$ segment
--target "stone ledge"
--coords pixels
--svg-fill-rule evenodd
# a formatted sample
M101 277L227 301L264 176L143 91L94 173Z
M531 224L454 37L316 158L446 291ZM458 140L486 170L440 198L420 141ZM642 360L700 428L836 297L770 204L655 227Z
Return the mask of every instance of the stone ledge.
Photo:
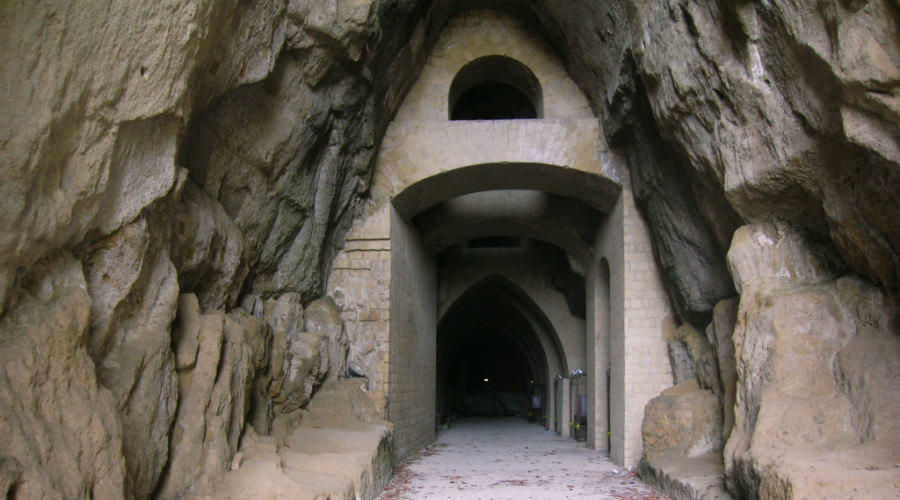
M377 395L363 389L366 384L363 379L341 379L328 382L317 392L306 409L276 419L271 437L258 435L249 425L245 428L239 451L232 460L231 469L207 499L295 499L299 498L374 499L390 481L392 470L392 425L380 419L376 403Z
M224 499L288 499L303 498L374 499L389 482L391 473L391 425L366 424L353 429L321 428L297 428L289 437L285 446L279 446L274 437L256 435L251 428L247 429L241 448L232 463L232 468L209 498Z
M650 459L643 457L639 466L639 474L642 480L659 488L666 493L674 500L710 500L714 499L733 500L732 496L726 491L724 483L724 468L722 456L719 452L690 458L679 455L670 455L663 453Z

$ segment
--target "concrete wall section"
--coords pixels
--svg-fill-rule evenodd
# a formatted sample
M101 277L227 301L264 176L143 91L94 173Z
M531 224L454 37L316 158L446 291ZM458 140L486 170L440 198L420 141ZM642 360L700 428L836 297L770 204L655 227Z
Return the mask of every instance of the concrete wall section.
M610 456L613 461L628 467L636 466L642 454L641 428L645 404L673 383L667 351L667 340L674 328L673 315L654 259L648 230L635 206L632 192L626 186L613 211L599 231L594 250L594 261L588 273L589 335L588 353L595 361L588 374L589 394L595 400L588 405L594 413L588 416L596 431L592 445L601 449L605 446L606 408L606 369L610 370L609 412L611 416L608 426L611 436ZM604 258L609 268L608 285L600 268Z
M611 282L608 262L605 257L598 256L587 269L586 284L587 301L586 334L586 353L587 388L589 401L588 410L588 431L587 442L588 446L601 451L610 452L609 436L611 436L608 414L610 401L607 380L610 366L609 359L609 346L610 334L613 329L611 302ZM620 223L616 227L621 228Z
M667 341L674 329L674 316L654 259L649 232L635 205L630 189L622 194L623 222L623 264L620 269L624 286L624 303L622 308L624 328L622 355L624 359L624 392L626 397L622 415L623 425L624 448L621 463L629 467L636 466L642 454L641 428L646 403L674 383L667 352Z
M625 437L624 406L626 401L624 342L625 327L624 320L624 284L625 278L623 270L624 257L623 240L623 200L627 187L599 231L595 245L594 260L588 271L586 287L588 306L588 354L595 360L588 371L589 421L589 440L592 423L594 431L593 440L588 443L597 448L605 448L603 433L610 432L610 457L615 463L624 464ZM602 277L599 271L602 259L606 260L610 269L608 297L609 302L608 317L602 317L604 283L597 283ZM604 425L599 401L609 401L611 420ZM608 395L606 385L607 369L610 378Z
M391 216L391 262L392 276L390 289L391 303L389 381L388 418L394 425L394 448L395 460L399 460L433 442L435 434L436 324L436 281L434 260L425 250L416 229L392 211Z

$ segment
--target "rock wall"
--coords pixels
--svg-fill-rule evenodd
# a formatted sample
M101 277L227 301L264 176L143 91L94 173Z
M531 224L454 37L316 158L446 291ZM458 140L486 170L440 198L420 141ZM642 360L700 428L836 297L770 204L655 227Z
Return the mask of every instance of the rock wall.
M410 36L404 20L414 7L410 2L150 2L111 1L79 6L34 3L0 4L0 81L11 90L2 101L0 192L0 315L4 363L2 414L3 494L15 497L174 497L201 494L225 472L247 422L267 433L276 419L306 405L321 383L345 371L347 340L334 305L312 300L323 293L322 278L361 192L365 191L380 133L397 106L384 96L402 94L414 65L392 74L372 71L399 51Z
M12 497L137 497L186 495L223 472L247 421L262 431L303 401L346 361L347 338L306 325L303 308L320 296L334 255L367 187L383 133L450 13L473 2L396 0L139 2L108 0L70 5L41 2L0 2L0 83L6 92L0 104L0 346L4 361L0 383L0 489ZM654 249L679 319L699 327L714 323L707 337L719 363L727 474L733 493L778 497L842 495L848 484L817 486L796 473L804 452L827 458L814 477L844 477L844 460L816 444L829 441L870 466L877 496L898 496L882 465L898 458L873 443L900 443L892 416L897 387L897 293L900 282L900 130L900 9L895 1L751 2L672 0L649 2L478 1L478 6L508 9L548 39L586 95L614 145L629 157L634 193L654 236ZM714 306L740 293L733 344L735 369L726 369L731 347ZM783 419L786 398L805 409ZM823 401L833 402L827 415L812 411Z
M895 466L900 430L896 417L900 404L895 396L900 379L900 318L895 303L869 281L853 276L838 277L830 254L808 244L791 228L770 223L742 227L735 235L728 261L742 295L733 338L737 363L737 385L734 429L725 450L726 481L737 496L763 498L849 497L860 492L872 497L893 496L900 488Z

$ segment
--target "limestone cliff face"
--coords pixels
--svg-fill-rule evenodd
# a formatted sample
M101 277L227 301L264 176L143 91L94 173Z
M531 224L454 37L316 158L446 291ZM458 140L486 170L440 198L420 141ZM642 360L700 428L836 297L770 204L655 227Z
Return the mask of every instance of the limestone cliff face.
M381 72L411 38L405 20L414 6L403 2L108 2L66 5L4 2L0 9L0 81L9 90L0 102L2 151L0 237L0 355L4 360L4 398L0 403L4 494L26 497L143 497L200 495L224 473L247 422L266 432L277 415L306 404L319 384L343 371L347 343L340 327L305 326L303 305L322 293L323 272L366 184L380 133L390 119L418 58L414 55L402 59L407 66ZM268 313L260 294L285 306Z
M236 436L246 421L267 426L273 415L251 415L253 393L295 403L328 375L319 362L336 343L303 335L303 306L321 294L332 255L366 190L381 137L446 18L468 2L396 0L314 1L106 1L64 5L47 2L0 2L0 207L0 356L4 361L0 407L0 487L21 497L178 495L215 478L236 448ZM741 293L734 349L738 362L734 434L725 449L735 490L801 496L808 491L762 473L771 450L755 416L778 399L750 382L759 376L789 376L764 360L769 345L752 339L794 335L777 322L781 309L797 301L845 310L838 334L823 340L823 353L840 358L832 372L839 390L824 395L853 399L847 418L860 442L900 439L877 402L881 388L866 369L873 346L897 343L896 300L900 276L900 14L892 0L803 2L661 1L566 2L497 0L488 4L522 16L552 43L587 96L614 144L629 159L635 196L654 234L654 249L680 320L705 327L717 302ZM725 259L737 228L752 223L757 235L774 220L799 242L789 264L777 252L736 263L745 241ZM756 268L792 271L828 256L816 293L790 292L811 285L803 280L766 281L765 288L743 285ZM214 444L181 425L189 415L223 432ZM311 382L286 384L300 392L280 393L280 377L292 370ZM897 389L895 357L882 362L889 388ZM228 383L211 381L221 362L233 367ZM198 468L174 478L167 468L175 460ZM824 376L818 367L807 371L810 384Z

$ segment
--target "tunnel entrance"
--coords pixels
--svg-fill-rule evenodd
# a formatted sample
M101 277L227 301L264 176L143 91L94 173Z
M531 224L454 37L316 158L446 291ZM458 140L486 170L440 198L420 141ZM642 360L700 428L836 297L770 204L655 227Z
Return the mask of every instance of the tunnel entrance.
M541 321L543 314L524 292L506 279L496 275L487 278L469 288L445 313L437 328L437 363L436 400L439 423L444 425L457 418L473 416L492 417L522 416L536 423L545 424L549 417L547 382L549 371L548 356L540 337L554 335L550 326ZM554 365L558 365L560 360L554 359Z
M351 346L350 358L368 377L368 388L394 426L393 449L397 461L432 443L441 424L463 414L528 414L565 437L581 437L590 448L607 451L616 463L635 465L641 450L640 424L645 403L672 383L663 332L672 316L655 267L646 229L634 203L624 159L606 144L601 124L563 64L544 45L503 14L476 11L448 22L415 83L406 94L380 145L369 200L348 232L329 279L328 290L342 306ZM470 117L493 120L452 120L457 105L472 110ZM533 119L506 119L527 108L535 110ZM538 242L555 247L549 254Z

